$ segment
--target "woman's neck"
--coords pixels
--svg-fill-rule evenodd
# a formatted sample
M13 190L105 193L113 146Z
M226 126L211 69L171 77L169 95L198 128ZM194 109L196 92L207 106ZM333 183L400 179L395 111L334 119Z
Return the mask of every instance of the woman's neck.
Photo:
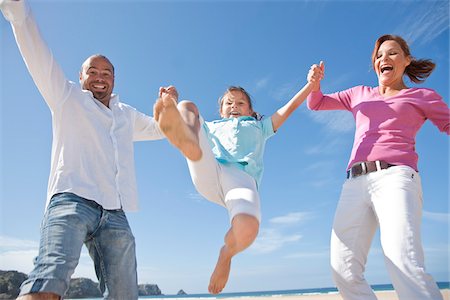
M380 84L378 88L379 89L379 93L383 96L391 96L395 95L402 90L408 88L404 83L403 81L396 84L390 85L384 85Z

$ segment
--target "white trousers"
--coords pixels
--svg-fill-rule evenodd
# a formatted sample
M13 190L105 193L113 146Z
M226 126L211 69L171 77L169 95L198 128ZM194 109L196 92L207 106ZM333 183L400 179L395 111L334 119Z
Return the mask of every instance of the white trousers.
M261 217L259 193L255 179L237 166L231 164L227 165L218 162L215 157L212 151L211 146L204 128L203 127L203 119L200 117L201 126L199 132L199 143L203 153L202 158L198 161L193 161L187 160L192 181L198 192L204 197L210 201L225 207L228 211L230 222L238 214L247 214L255 217L260 222Z
M395 166L388 169L374 172L348 180L344 183L339 202L336 210L331 239L331 264L334 280L342 297L346 300L373 300L377 299L371 288L364 278L365 265L372 240L378 227L380 228L380 237L386 266L394 287L400 300L442 300L442 296L433 278L425 272L424 257L421 238L422 196L421 182L419 174L411 168L406 166Z

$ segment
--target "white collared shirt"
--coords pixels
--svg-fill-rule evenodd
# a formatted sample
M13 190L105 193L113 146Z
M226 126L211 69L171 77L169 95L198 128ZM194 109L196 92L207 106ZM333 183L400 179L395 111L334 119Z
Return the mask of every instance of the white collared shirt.
M1 6L2 12L12 24L17 43L30 73L35 83L51 110L53 134L50 177L48 185L47 204L55 193L70 192L87 199L95 201L106 209L123 209L129 211L138 210L133 143L135 141L160 139L165 138L154 119L139 112L131 106L121 103L117 95L113 95L108 108L94 98L90 91L83 90L75 83L68 81L41 36L28 7L24 1L2 1Z

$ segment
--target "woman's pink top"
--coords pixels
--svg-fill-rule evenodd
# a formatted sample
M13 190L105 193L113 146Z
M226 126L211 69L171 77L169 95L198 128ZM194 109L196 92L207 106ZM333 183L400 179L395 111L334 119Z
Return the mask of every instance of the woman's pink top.
M394 96L386 97L380 95L378 87L357 86L343 91L325 95L321 91L313 92L308 96L307 103L309 110L348 110L353 114L356 124L353 148L347 169L357 162L382 160L395 165L408 165L417 171L418 156L415 149L415 138L418 131L428 118L441 131L450 134L450 112L448 106L434 90L425 88L412 88L404 89Z

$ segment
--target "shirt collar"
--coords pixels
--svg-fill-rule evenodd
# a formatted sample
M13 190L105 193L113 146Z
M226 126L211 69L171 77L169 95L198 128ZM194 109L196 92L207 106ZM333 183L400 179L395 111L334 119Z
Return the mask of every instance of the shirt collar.
M114 104L118 104L120 102L119 95L113 93L111 96L110 103L110 105Z

